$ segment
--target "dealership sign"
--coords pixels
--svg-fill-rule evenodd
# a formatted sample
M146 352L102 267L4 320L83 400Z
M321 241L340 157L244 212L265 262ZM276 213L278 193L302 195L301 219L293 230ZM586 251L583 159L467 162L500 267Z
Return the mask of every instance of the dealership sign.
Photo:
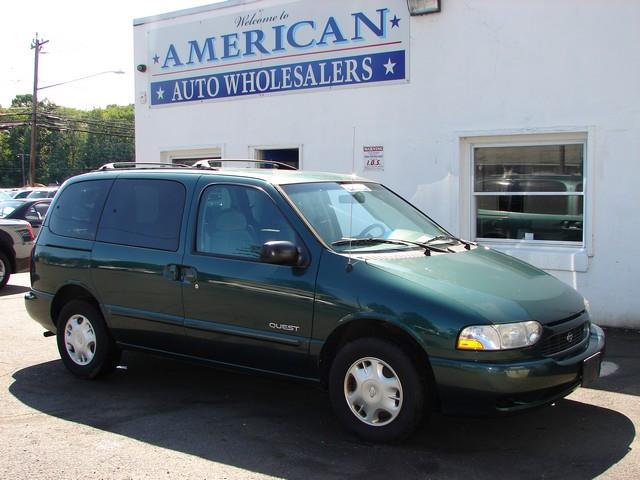
M152 106L294 91L408 81L409 16L405 0L324 0L320 2L302 1L284 3L278 7L214 17L199 21L152 30L148 34L148 63L151 77L150 94Z

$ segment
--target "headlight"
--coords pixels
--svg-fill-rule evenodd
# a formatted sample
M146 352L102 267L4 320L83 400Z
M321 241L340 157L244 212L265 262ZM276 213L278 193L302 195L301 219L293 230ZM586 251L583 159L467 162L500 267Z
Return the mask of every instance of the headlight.
M540 339L542 332L542 327L537 321L529 321L509 324L474 326L470 326L463 329L458 336L457 344L457 348L463 350L504 350L527 347L533 345Z

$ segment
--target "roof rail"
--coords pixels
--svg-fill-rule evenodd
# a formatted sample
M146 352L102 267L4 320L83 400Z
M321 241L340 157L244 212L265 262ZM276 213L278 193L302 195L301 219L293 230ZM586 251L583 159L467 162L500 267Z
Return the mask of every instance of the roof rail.
M213 166L209 162L233 162L242 163L265 164L272 165L276 168L281 168L291 170L298 170L297 168L282 162L267 160L245 159L225 159L200 160L192 165L180 164L178 163L174 164L158 162L116 162L105 164L100 167L95 171L104 171L122 169L143 169L166 168L187 168L200 169L219 170L223 167Z
M103 165L96 170L98 171L102 171L120 169L139 169L162 168L192 168L188 165L182 164L173 164L157 162L116 162Z
M213 169L218 170L222 167L211 166L210 162L217 163L226 163L231 162L242 163L265 164L273 165L277 168L282 168L290 170L298 170L297 168L288 164L282 162L276 161L267 160L247 159L235 159L222 158L216 159L202 160L198 161L193 164L193 168L206 169Z

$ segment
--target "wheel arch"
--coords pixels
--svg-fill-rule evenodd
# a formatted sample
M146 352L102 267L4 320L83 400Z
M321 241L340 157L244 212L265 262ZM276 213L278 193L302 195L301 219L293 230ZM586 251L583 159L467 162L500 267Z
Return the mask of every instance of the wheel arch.
M321 383L326 389L332 363L338 351L346 344L351 341L368 337L378 338L392 342L399 347L411 358L419 372L423 375L427 389L427 393L436 406L440 406L435 386L435 380L428 353L412 333L398 323L373 317L362 317L346 321L337 327L326 340L319 355L319 370Z
M101 311L99 303L89 290L80 285L74 284L68 284L59 289L55 295L51 305L51 316L53 323L57 325L58 317L60 312L69 301L76 300L82 300L91 304L99 311Z

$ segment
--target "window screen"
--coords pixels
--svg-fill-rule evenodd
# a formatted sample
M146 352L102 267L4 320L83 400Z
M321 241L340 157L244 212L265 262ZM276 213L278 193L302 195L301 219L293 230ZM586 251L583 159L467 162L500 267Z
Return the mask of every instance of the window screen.
M104 242L170 251L178 250L181 225L186 193L184 186L180 182L161 180L118 179L115 183L107 201L96 240Z
M96 229L112 179L92 181L74 183L65 188L57 202L55 207L51 213L50 229L54 234L82 239L93 240L96 233Z

